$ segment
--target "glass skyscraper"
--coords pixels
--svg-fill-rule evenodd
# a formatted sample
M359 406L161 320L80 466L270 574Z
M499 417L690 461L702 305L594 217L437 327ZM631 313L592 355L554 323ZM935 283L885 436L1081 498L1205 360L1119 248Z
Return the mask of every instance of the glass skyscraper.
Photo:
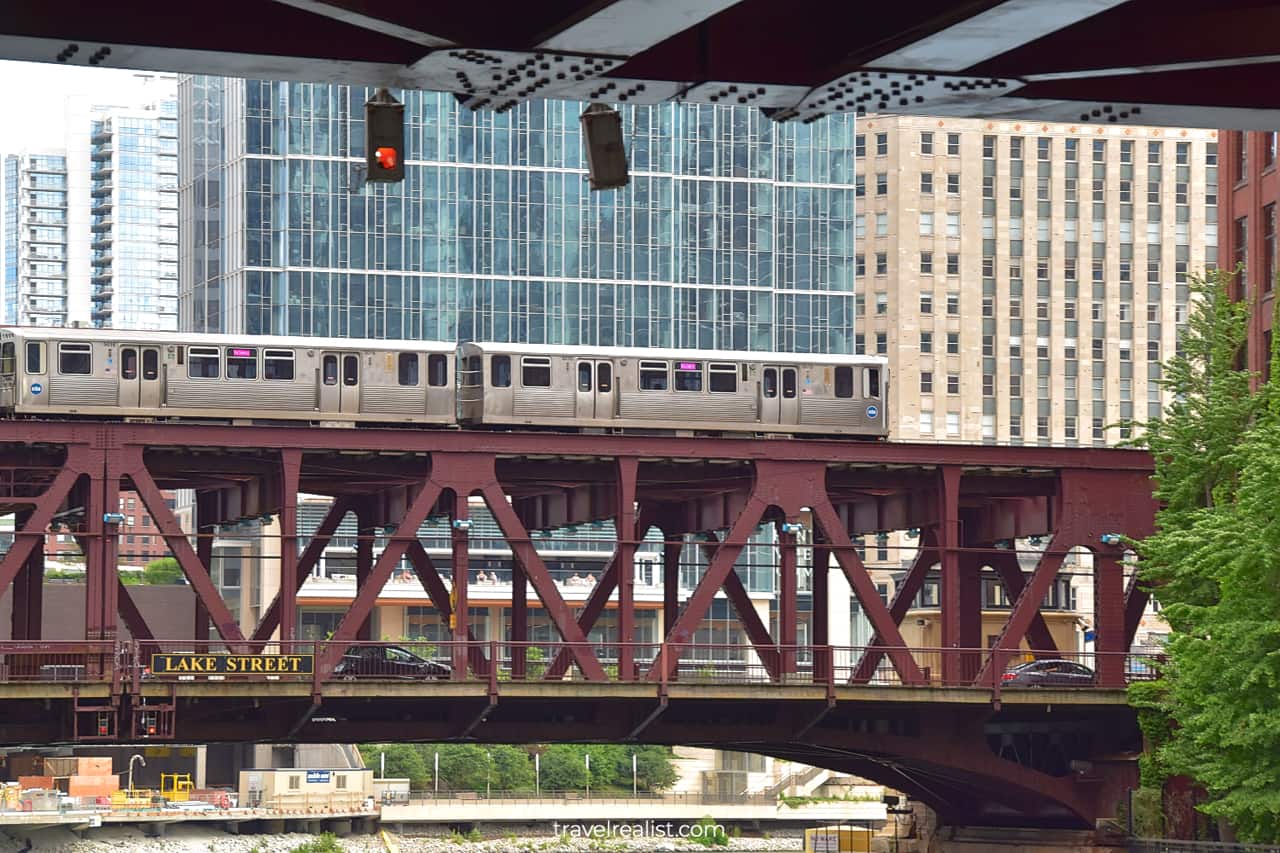
M773 124L755 108L674 104L622 108L632 181L622 190L591 193L588 188L580 126L581 103L534 101L502 114L468 112L449 94L409 91L395 94L406 104L407 176L403 184L361 184L364 155L363 105L372 90L345 86L186 77L180 81L182 239L181 328L198 331L734 349L848 353L854 348L854 187L853 118L841 115L812 124Z

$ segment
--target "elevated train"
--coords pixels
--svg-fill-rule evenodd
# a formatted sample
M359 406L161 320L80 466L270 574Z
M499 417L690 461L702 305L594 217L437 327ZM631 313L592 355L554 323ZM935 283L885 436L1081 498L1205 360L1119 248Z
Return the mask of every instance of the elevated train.
M190 334L87 329L0 327L0 410L6 417L257 422L297 421L328 426L411 425L481 429L547 428L565 430L826 435L881 439L887 437L887 360L879 357L541 345Z

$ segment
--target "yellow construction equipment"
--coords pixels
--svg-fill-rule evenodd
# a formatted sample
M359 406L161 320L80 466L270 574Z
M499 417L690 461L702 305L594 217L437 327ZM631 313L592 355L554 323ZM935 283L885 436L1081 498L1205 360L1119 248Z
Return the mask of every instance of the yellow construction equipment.
M160 795L169 802L189 801L194 786L189 773L180 774L176 773L169 774L161 773L160 778L161 782Z

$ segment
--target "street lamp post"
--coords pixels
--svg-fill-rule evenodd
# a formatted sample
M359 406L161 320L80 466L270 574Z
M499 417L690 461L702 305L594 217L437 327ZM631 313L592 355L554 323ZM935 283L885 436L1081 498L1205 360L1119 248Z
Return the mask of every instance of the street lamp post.
M632 758L633 782L633 797L638 796L637 761L637 757L635 753L633 753Z
M584 753L584 759L586 774L586 798L590 800L590 757L589 753Z
M491 794L491 775L492 759L490 751L486 750L487 765L486 766L486 799L490 798Z

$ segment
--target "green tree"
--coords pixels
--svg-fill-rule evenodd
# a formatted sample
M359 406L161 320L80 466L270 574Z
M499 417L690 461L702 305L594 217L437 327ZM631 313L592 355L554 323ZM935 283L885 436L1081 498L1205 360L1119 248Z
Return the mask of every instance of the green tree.
M1162 419L1146 425L1145 441L1154 455L1157 497L1162 501L1155 534L1138 544L1143 579L1153 584L1171 630L1161 682L1134 686L1130 695L1153 749L1143 766L1144 783L1156 787L1169 775L1185 775L1202 785L1210 796L1202 811L1230 822L1244 840L1272 843L1280 839L1280 708L1274 700L1280 680L1280 523L1276 495L1280 493L1280 391L1274 382L1253 393L1250 373L1240 367L1248 320L1247 305L1229 300L1229 275L1217 272L1208 279L1191 283L1196 302L1177 356L1165 366L1165 384L1176 396Z
M147 584L164 585L180 584L184 582L184 574L177 560L171 557L165 557L149 562L145 567L143 573L143 582Z
M659 791L671 788L679 778L673 762L673 757L669 747L646 745L635 749L637 760L637 774L641 788L650 791Z
M585 787L586 775L581 746L569 744L552 744L542 753L541 764L542 789L550 791L563 790L581 790Z
M409 778L411 790L423 790L431 784L431 766L425 758L420 747L412 744L392 744L368 744L359 746L359 751L367 767L380 768L382 755L385 754L385 773L388 778Z

